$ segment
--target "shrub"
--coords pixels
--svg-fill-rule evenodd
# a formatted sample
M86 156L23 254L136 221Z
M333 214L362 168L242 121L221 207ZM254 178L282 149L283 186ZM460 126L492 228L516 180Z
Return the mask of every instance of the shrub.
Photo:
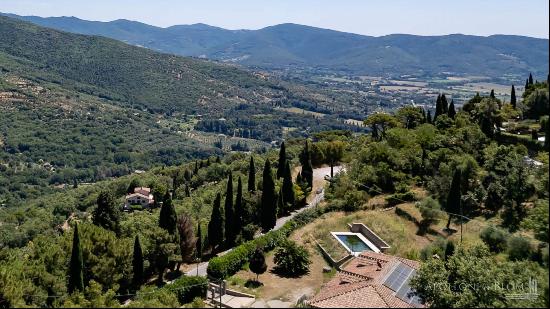
M423 248L420 253L420 256L422 260L426 261L430 259L435 255L437 255L441 258L443 259L445 257L445 253L447 248L447 242L446 240L442 238L438 238L432 243Z
M406 202L414 201L415 200L415 196L413 192L409 191L408 192L402 193L396 193L389 196L385 198L386 201L389 207L394 206L401 203Z
M290 241L285 241L280 248L278 248L275 254L274 259L275 264L277 265L275 269L278 273L288 276L294 277L299 276L305 274L309 272L309 266L311 263L309 253L306 248L298 245L294 242Z
M192 301L198 297L205 299L208 287L208 281L205 277L195 276L184 276L179 278L169 285L165 287L177 296L178 302L183 305Z
M441 217L441 208L439 202L429 197L421 202L418 206L420 212L422 216L422 219L420 223L420 230L421 234L425 233L431 225L436 224Z
M520 236L516 236L509 238L507 244L508 248L507 252L510 260L513 261L525 260L529 258L532 253L530 241L525 238Z
M507 233L503 230L492 226L490 226L481 231L480 237L483 241L489 248L490 252L497 253L504 251L507 245L506 241L507 237Z

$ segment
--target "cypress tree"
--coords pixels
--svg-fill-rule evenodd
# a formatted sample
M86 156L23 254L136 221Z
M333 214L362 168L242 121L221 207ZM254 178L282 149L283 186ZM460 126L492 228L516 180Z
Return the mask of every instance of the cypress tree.
M120 212L113 195L110 191L102 191L99 195L97 201L97 208L93 212L93 218L92 220L93 224L114 232L118 235L120 234Z
M533 85L534 84L533 79L533 77L531 73L529 75L528 83L529 85Z
M277 207L276 205L277 211L277 218L283 217L285 214L289 213L285 204L283 200L283 194L282 189L281 187L277 196Z
M71 256L69 268L69 273L68 290L70 294L77 290L82 291L84 290L83 273L83 257L80 242L78 228L78 224L76 224L74 231Z
M186 185L185 188L185 195L186 197L190 197L190 190L189 185Z
M490 97L491 99L495 99L495 93L493 88L490 93Z
M201 226L199 221L197 228L197 236L196 251L197 259L199 262L202 258L203 248L203 242L202 231Z
M225 218L225 244L226 248L230 248L234 246L236 236L234 230L235 229L234 222L233 194L232 172L230 172L228 178L227 186L226 191L224 208Z
M447 114L448 112L448 102L444 93L443 95L442 93L441 98L441 105L442 113L440 114Z
M235 204L234 222L235 234L237 236L242 233L243 225L243 217L245 216L244 211L243 205L242 182L241 178L239 175L238 181L237 192Z
M510 102L514 109L516 109L517 101L515 89L515 87L516 86L512 85L511 94L511 100Z
M248 191L251 192L255 192L256 190L256 182L255 177L256 173L254 161L253 155L252 157L251 155L249 168L248 175Z
M434 124L438 116L442 114L443 112L442 108L441 95L438 95L436 102L436 108L435 113L433 118L433 122Z
M174 207L172 201L172 199L169 192L167 192L164 197L162 206L160 211L159 220L159 226L167 231L170 235L174 235L176 231L177 227L177 215Z
M291 210L295 208L295 201L294 186L292 180L291 171L289 162L287 162L285 166L285 170L284 175L282 187L283 199L284 204L289 206Z
M133 270L133 286L135 290L139 290L140 287L144 281L144 268L143 253L138 235L136 235L133 250L133 258L132 262Z
M215 199L213 204L213 208L209 224L208 225L208 238L210 246L214 248L221 245L223 240L223 218L221 212L221 196L219 192Z
M271 229L276 225L276 218L277 214L276 201L275 185L272 174L271 165L269 159L266 159L263 172L263 187L261 199L261 226L264 233L269 231Z
M433 123L432 118L431 112L429 109L427 112L426 119L427 117L427 122L428 124L432 124Z
M311 161L311 154L309 150L309 145L307 140L304 148L300 156L300 161L302 165L302 169L301 174L302 178L306 181L310 189L311 188L313 187L313 169Z
M284 175L286 163L286 152L285 145L284 141L283 141L280 148L278 165L277 170L277 177L278 179L283 177Z
M194 175L197 175L199 170L198 162L196 161L195 160L194 172L193 170Z
M446 210L447 212L456 214L460 212L461 204L461 173L460 169L456 169L454 173L451 185L450 190L447 197ZM449 228L452 217L453 216L449 214L448 222L446 226L448 230Z
M427 122L427 117L426 112L424 108L420 109L422 110L423 123L427 123L428 121Z
M448 116L452 119L454 119L456 114L455 106L454 104L454 100L451 100L450 106L449 107Z
M529 85L529 81L527 78L526 81L524 88L524 92L525 91L528 89Z

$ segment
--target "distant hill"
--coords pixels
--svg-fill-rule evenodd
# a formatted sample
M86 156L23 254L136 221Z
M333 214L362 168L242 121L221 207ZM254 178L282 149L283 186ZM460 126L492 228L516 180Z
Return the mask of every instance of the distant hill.
M306 67L320 69L345 71L357 74L386 75L400 75L407 74L432 76L449 72L455 74L486 76L494 78L520 79L531 71L536 76L545 77L548 72L549 40L519 36L497 35L486 37L456 34L441 36L421 36L396 34L379 37L365 36L294 24L283 24L256 30L228 30L202 24L184 25L160 28L133 21L119 20L108 22L87 21L72 17L57 17L47 18L10 15L18 18L44 26L77 33L105 36L133 44L164 52L234 62L249 66L268 68Z
M264 105L278 99L301 98L301 95L287 89L263 76L259 77L232 65L172 55L130 45L111 39L98 36L88 36L69 33L42 27L0 15L0 69L19 72L27 77L56 83L66 88L86 93L116 102L120 105L164 113L179 112L219 113L243 103ZM131 24L123 22L118 28L121 33L124 27Z

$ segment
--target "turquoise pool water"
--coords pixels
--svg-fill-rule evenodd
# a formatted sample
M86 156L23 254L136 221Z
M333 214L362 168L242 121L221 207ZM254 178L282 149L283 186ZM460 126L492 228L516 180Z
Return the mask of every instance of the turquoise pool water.
M373 250L356 235L338 235L337 233L336 237L340 240L353 252L355 252L372 251Z

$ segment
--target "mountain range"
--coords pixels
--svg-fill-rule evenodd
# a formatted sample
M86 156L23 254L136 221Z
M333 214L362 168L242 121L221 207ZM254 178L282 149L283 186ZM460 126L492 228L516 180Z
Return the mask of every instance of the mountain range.
M82 20L74 17L43 17L7 15L43 26L75 33L103 36L162 52L238 63L245 66L269 69L305 68L365 75L394 76L398 75L435 76L443 74L483 76L516 80L532 72L536 76L546 76L548 72L549 40L545 39L507 35L477 36L457 34L438 36L422 36L398 34L376 37L348 33L294 24L281 24L257 30L229 30L202 24L180 25L163 28L127 20L104 22Z

